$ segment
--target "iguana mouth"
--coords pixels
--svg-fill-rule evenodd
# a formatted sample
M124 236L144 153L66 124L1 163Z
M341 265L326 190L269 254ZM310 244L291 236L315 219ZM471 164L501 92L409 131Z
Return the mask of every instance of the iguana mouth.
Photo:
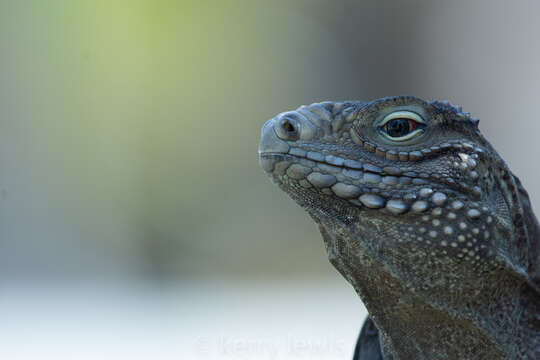
M271 174L274 180L284 186L292 186L296 183L306 190L313 190L329 196L335 196L348 201L356 206L371 209L379 209L384 208L396 214L404 213L410 210L417 212L422 212L427 210L431 207L429 202L423 199L417 199L417 195L410 192L411 188L415 189L424 197L431 197L435 191L424 186L428 182L419 178L412 178L406 175L400 176L391 175L374 165L332 156L331 160L333 164L321 158L313 159L318 155L305 156L301 154L279 153L261 153L260 158L261 164L266 171ZM438 193L434 206L438 203L437 198L444 194Z
M422 179L422 174L418 174L412 171L402 171L401 169L391 166L381 168L368 162L362 162L333 155L324 155L320 153L311 151L308 152L299 148L291 148L288 153L281 153L269 152L260 154L260 158L261 164L266 171L275 175L279 176L286 172L285 166L299 165L288 171L288 176L299 181L314 172L335 176L337 181L363 186L372 187L378 187L382 190L386 188L395 190L402 189L404 190L416 186L428 185L427 175Z
M358 161L330 155L325 157L332 160L326 162L324 156L320 157L314 155L310 156L304 156L300 153L291 154L289 153L274 153L270 152L260 154L261 157L267 159L279 159L288 160L286 159L301 161L301 159L306 159L313 163L337 169L340 171L347 170L353 172L358 172L357 177L362 172L376 174L384 176L389 174L377 166L370 163L362 163Z
M318 152L304 150L298 147L290 148L288 152L261 152L259 156L261 165L267 173L272 174L273 180L284 186L292 186L296 183L306 190L312 190L330 196L335 196L348 201L356 206L371 209L379 209L384 208L395 214L402 214L410 211L420 213L439 207L447 201L448 196L444 193L436 190L443 188L442 184L426 175L390 166L381 168L368 162L362 162L333 155L324 155ZM456 193L453 197L456 208L460 208L463 204L457 197L466 198L457 188Z

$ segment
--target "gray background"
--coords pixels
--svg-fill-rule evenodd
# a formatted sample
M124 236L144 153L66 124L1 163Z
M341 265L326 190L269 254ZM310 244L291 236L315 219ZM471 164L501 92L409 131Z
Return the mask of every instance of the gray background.
M37 354L59 358L110 358L158 356L163 359L194 358L348 358L365 311L351 288L329 265L318 230L305 213L266 179L256 160L261 124L279 112L322 100L368 99L405 93L429 99L448 99L481 119L480 128L524 183L537 209L540 201L538 159L540 154L538 100L540 93L540 3L533 1L235 1L139 1L56 1L0 2L0 314L5 320L0 327L0 357L5 358L33 358Z

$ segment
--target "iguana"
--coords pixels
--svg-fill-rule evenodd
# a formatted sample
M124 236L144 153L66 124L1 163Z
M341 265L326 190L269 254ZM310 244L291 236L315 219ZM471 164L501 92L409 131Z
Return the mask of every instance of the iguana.
M331 263L352 285L367 308L369 316L365 322L356 347L355 359L536 359L540 359L540 229L526 192L518 179L479 131L479 121L448 102L437 101L429 102L410 96L396 96L365 102L321 102L279 114L264 124L259 149L259 164L278 186L308 212L318 225Z

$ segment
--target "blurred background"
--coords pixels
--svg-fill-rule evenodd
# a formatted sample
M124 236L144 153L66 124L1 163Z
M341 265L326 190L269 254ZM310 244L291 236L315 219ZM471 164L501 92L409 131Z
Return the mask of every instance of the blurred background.
M540 156L538 100L540 96L540 3L536 1L386 1L377 0L213 1L132 0L128 1L1 1L0 9L0 359L349 359L366 311L352 289L329 264L317 228L307 215L268 180L258 165L257 150L261 125L277 113L322 100L368 99L409 93L428 99L447 99L480 118L482 131L525 184L537 209L540 202Z

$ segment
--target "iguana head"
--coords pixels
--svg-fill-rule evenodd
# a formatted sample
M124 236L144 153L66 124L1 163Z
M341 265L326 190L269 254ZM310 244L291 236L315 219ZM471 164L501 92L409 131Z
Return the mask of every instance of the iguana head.
M387 299L404 297L404 290L379 290L403 285L409 295L426 298L431 305L444 307L450 313L468 316L474 308L490 301L488 297L499 295L495 287L513 287L512 282L519 278L526 279L538 255L536 249L530 250L530 238L523 220L524 201L529 201L526 194L503 161L478 130L478 121L447 102L427 102L415 97L403 96L380 99L370 102L326 102L314 104L279 114L264 125L259 150L260 164L269 176L319 223L331 261L356 288L370 312L385 291Z
M281 113L264 125L259 151L261 165L277 184L324 226L343 227L342 232L346 233L357 226L366 244L374 247L397 248L400 253L422 251L427 261L433 252L437 258L451 256L473 265L489 259L494 249L488 246L492 226L488 226L497 220L510 223L508 211L502 213L503 219L495 219L487 200L491 195L495 181L491 174L493 161L485 161L485 156L493 152L478 132L478 122L447 103L428 103L415 97L392 97L365 103L348 102L336 103L328 102L303 106L295 111ZM493 206L504 206L504 200L499 204L500 198L495 198Z

